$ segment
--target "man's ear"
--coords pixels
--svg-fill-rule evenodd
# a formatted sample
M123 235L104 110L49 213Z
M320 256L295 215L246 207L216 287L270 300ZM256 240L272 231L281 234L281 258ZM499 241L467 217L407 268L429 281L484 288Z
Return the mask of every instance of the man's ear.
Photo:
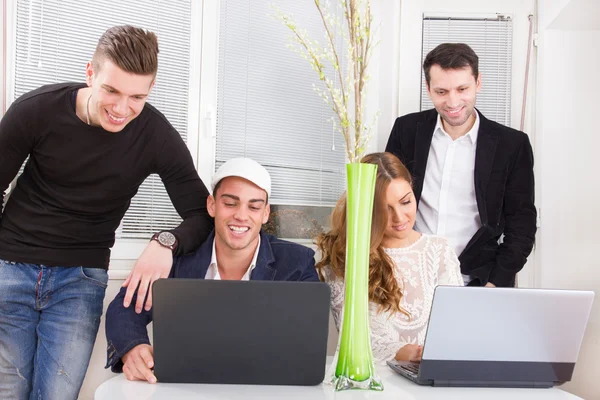
M93 86L92 85L94 73L92 62L93 61L88 61L87 65L86 66L86 82L89 87Z
M210 216L213 218L215 217L216 202L215 198L211 195L209 195L207 199L207 210Z
M264 215L262 220L262 224L264 224L268 222L270 214L270 204L267 204L265 207L264 211Z
M476 92L478 93L480 91L482 82L482 76L481 71L478 75L476 82Z

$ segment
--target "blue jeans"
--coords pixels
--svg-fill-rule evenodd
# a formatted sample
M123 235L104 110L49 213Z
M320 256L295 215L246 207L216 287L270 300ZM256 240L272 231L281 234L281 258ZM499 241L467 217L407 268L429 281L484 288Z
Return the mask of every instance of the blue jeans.
M0 399L30 400L76 399L85 376L102 314L103 302L108 279L107 270L79 267L49 267L44 265L17 263L0 260Z

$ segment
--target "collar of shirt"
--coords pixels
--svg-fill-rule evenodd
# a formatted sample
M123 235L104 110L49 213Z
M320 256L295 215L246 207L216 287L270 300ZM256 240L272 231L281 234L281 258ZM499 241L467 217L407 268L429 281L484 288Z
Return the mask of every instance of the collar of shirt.
M217 239L213 239L211 261L206 274L205 279L221 280L218 268L216 255L215 240ZM261 241L260 235L259 234L257 247L252 260L245 274L241 279L242 281L246 281L250 280L250 276L254 268L255 268L259 252Z
M472 145L475 145L477 141L478 132L480 124L480 120L478 112L474 109L476 119L471 129L463 136L456 140L460 140L466 137L469 139L463 139L470 141ZM434 134L442 135L447 137L451 139L450 135L444 130L440 114L438 112L437 118L437 122L434 130Z

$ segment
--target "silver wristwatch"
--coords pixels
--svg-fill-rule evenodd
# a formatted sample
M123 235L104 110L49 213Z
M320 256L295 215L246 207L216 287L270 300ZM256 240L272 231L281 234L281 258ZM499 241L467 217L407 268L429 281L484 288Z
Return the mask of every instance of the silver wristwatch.
M174 253L178 245L178 241L174 234L168 231L163 231L154 234L150 240L155 240L162 246L171 249Z

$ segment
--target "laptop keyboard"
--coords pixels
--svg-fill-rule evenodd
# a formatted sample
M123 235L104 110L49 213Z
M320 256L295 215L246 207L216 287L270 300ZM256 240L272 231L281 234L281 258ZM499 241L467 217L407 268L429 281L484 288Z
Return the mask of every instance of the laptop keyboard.
M409 374L415 377L417 377L419 372L419 365L413 364L410 364L406 365L400 365L400 368L407 371Z

